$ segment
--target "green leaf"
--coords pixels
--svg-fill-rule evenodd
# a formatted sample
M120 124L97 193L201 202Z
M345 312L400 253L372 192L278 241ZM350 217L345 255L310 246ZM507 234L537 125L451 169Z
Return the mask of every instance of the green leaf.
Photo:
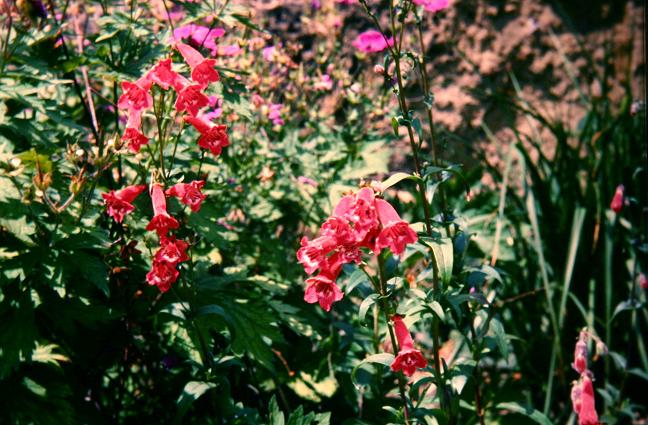
M209 382L191 381L186 384L182 393L177 401L178 411L176 415L176 423L181 423L182 419L190 407L192 403L203 395L209 390L217 387L218 384Z
M496 407L496 409L503 410L508 410L526 416L537 423L543 425L552 425L552 423L547 416L536 410L531 407L527 407L523 406L516 402L505 402L503 403L499 403Z
M426 237L424 238L420 238L421 242L428 246L432 249L440 280L444 285L448 285L451 282L453 266L453 247L452 240L448 238L434 239Z
M374 293L370 295L365 299L364 299L360 306L359 311L359 320L361 324L365 321L365 317L368 310L371 306L375 304L377 299L378 299L379 295L375 293Z
M379 353L377 354L371 355L366 358L359 363L353 370L351 375L351 379L353 383L356 387L360 387L362 385L357 382L356 376L360 368L367 365L372 363L381 365L389 367L394 360L394 355L390 353Z
M277 404L275 396L273 395L270 401L269 406L269 411L270 415L269 420L269 425L285 425L285 418L283 412L279 408L278 404Z
M418 182L422 179L414 175L402 172L397 172L391 176L381 183L381 188L383 191L398 183L403 180L408 179L413 180Z
M499 320L493 317L490 323L490 330L494 336L499 349L504 359L508 361L508 341L503 326Z
M436 301L432 301L432 302L427 304L427 305L432 312L442 321L440 322L445 322L445 314L443 308L440 303Z
M399 124L398 120L396 117L392 117L391 120L391 125L395 136L398 136L398 132Z

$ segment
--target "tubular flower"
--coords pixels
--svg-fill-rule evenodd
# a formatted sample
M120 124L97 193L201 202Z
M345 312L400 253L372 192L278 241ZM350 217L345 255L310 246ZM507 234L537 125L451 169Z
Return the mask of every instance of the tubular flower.
M598 415L596 411L594 393L592 381L589 372L586 372L581 375L581 379L574 385L580 388L576 389L577 390L572 389L572 401L574 410L578 415L578 421L579 425L599 425Z
M163 261L154 261L152 269L146 274L146 279L149 284L157 286L161 292L165 292L169 290L172 284L177 280L179 273L173 264Z
M201 191L205 183L203 179L198 181L193 181L189 184L183 183L178 183L166 191L166 195L179 198L182 203L189 206L193 212L199 212L203 200L207 197Z
M127 143L128 147L132 152L137 153L140 151L142 145L148 144L149 140L141 131L141 111L130 110L125 131L121 139L122 141Z
M376 199L376 208L378 212L379 219L383 227L376 240L374 251L378 254L382 248L389 247L392 252L396 255L400 255L404 250L407 244L413 243L417 241L417 236L408 223L402 220L394 208L387 202L381 199Z
M166 208L166 200L164 192L162 188L159 184L153 184L151 191L151 197L153 206L154 216L149 223L146 228L147 231L155 230L160 237L165 236L168 232L169 229L175 229L179 227L179 224L176 219L169 215Z
M203 57L201 53L192 47L179 41L176 45L177 50L179 51L191 69L191 76L192 80L206 87L210 83L219 81L220 77L218 71L214 68L216 63L215 59L208 59Z
M191 84L191 82L185 78L181 76L178 94L175 104L175 108L179 112L187 111L192 117L196 116L201 108L206 107L209 103L209 98L202 92L203 86L199 84Z
M610 207L617 215L622 210L624 203L624 193L625 189L623 185L618 185L610 205Z
M133 111L139 111L150 108L153 104L152 96L149 92L150 84L146 76L141 78L134 83L126 81L122 82L122 89L123 93L118 100L118 109L127 109Z
M331 278L325 274L320 274L306 280L307 288L305 292L304 299L307 303L319 303L320 307L326 311L330 311L331 305L335 302L339 301L343 298L343 294L335 282L335 278Z
M172 69L172 61L169 57L168 59L160 60L149 72L146 77L151 84L155 83L163 89L166 90L172 87L177 91L182 90L182 77Z
M189 247L188 243L182 240L176 240L175 237L169 237L167 238L163 238L161 246L155 254L154 260L158 262L165 262L174 265L188 260L189 258L185 250Z
M581 331L577 342L575 346L574 361L572 367L580 374L584 373L587 369L587 360L588 354L587 343L588 337L586 332Z
M112 190L108 193L101 194L107 207L107 214L111 216L116 222L121 223L125 215L130 213L135 210L132 203L137 197L141 193L146 189L146 185L132 185L118 191Z
M399 351L391 366L392 372L401 371L407 376L413 375L417 368L423 368L427 366L427 362L420 351L414 348L413 341L410 334L400 315L395 315L391 318L394 323L395 331L399 346Z
M197 129L201 133L201 137L199 138L198 145L202 148L210 150L211 153L215 155L219 155L224 147L229 146L229 141L227 133L227 126L223 125L215 125L207 121L202 117L197 117L194 116L190 117L185 117L185 121L189 123Z

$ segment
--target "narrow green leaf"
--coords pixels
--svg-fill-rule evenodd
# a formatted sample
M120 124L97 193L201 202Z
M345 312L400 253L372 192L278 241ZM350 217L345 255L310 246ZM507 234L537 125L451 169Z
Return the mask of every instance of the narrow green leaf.
M495 407L500 410L509 410L515 413L521 414L529 418L539 424L544 425L552 425L552 423L547 416L531 407L527 407L523 406L516 402L506 402L504 403L500 403Z

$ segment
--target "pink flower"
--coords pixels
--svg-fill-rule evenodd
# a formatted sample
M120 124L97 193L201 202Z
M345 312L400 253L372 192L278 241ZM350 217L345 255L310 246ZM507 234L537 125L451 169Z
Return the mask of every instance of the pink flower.
M216 63L215 59L207 59L199 52L190 46L180 42L179 41L176 45L177 50L179 51L191 69L191 76L192 80L206 87L210 83L219 81L220 77L218 72L214 68Z
M318 188L318 183L314 180L310 178L304 176L301 176L297 177L298 182L302 184L311 186L316 188L317 186Z
M277 48L274 46L269 46L262 49L262 55L265 61L272 62L274 61L277 54Z
M278 125L280 126L285 124L285 123L281 116L281 111L283 107L283 104L270 104L269 106L268 119L270 119L274 125Z
M424 6L425 10L429 12L437 12L446 8L449 6L449 0L414 0L415 5Z
M146 77L151 83L155 83L163 89L166 90L170 87L172 87L177 91L182 89L182 80L179 74L172 70L172 62L170 58L159 61L149 72Z
M615 193L610 205L610 208L617 214L621 212L624 202L624 193L625 189L623 185L618 185L616 189Z
M376 199L375 201L380 221L383 227L376 240L376 244L374 248L374 252L379 253L382 248L389 247L392 252L396 255L400 255L404 250L407 244L413 243L417 241L417 235L411 228L408 223L401 219L393 207L387 202L381 199Z
M588 337L587 332L581 331L577 342L575 346L574 359L572 366L576 371L580 374L584 373L587 369L587 362L588 352L587 345Z
M314 273L317 269L321 268L327 264L327 256L337 247L337 240L331 236L321 236L310 241L304 236L301 241L301 247L297 252L297 258L299 263L303 265L306 273L310 275Z
M176 240L175 237L164 237L161 246L154 256L154 261L159 262L165 262L174 265L188 260L189 258L185 250L189 247L188 243L182 240Z
M166 196L173 196L179 198L182 203L191 207L193 212L199 212L203 200L207 197L201 191L205 182L201 180L199 181L193 181L189 184L183 183L178 183L166 191Z
M330 91L333 87L334 84L331 78L328 74L323 74L319 81L315 82L313 87L315 90L322 91Z
M217 51L218 56L236 56L242 53L242 48L237 44L233 44L235 45L224 45L218 46Z
M161 186L157 183L152 185L150 194L151 196L153 206L154 216L149 223L146 228L147 231L155 230L160 237L166 236L169 229L175 229L179 227L179 224L176 219L171 216L167 213L165 194Z
M640 273L639 278L639 284L642 289L648 289L648 278L645 273Z
M358 35L352 44L355 48L364 53L373 53L382 51L393 45L393 36L386 40L380 32L375 30L368 30Z
M227 133L227 126L223 125L215 125L205 120L204 117L185 117L185 121L188 122L198 130L201 134L198 143L199 146L205 149L209 149L212 154L217 155L221 153L223 147L229 146L229 141Z
M589 371L585 371L581 376L580 380L574 385L579 387L579 389L572 389L572 401L574 410L578 415L578 421L579 425L599 425L598 415L595 406L595 399L592 382Z
M406 376L410 376L415 372L417 368L424 368L427 366L427 362L420 351L415 349L413 343L410 333L402 319L399 315L395 315L391 318L394 323L394 327L399 346L399 351L391 366L392 371L402 371Z
M185 83L179 92L175 104L176 110L180 112L187 111L193 118L197 115L200 109L208 105L209 101L208 97L202 93L203 86L200 84L187 84Z
M146 185L132 185L118 191L112 190L108 193L101 194L107 207L107 214L120 224L123 220L124 216L134 211L134 207L132 203L137 197L141 193L146 189Z
M335 302L339 301L343 298L343 294L333 279L323 273L305 280L308 285L305 292L304 299L308 303L319 303L320 307L326 311L330 311L331 305Z
M149 285L156 285L161 292L167 292L173 283L177 280L179 273L173 264L163 261L154 261L151 271L146 275L146 279Z
M373 190L368 187L364 187L355 194L346 196L342 198L334 210L334 215L345 219L353 224L353 231L356 242L367 242L372 239L367 237L378 231L379 222L377 213L375 207L375 195ZM369 246L365 243L364 246ZM368 247L373 248L373 246Z
M139 111L150 108L153 103L152 97L149 91L150 87L150 83L146 77L142 77L134 83L128 82L126 81L122 82L122 89L123 93L118 100L118 108L123 110L126 109L134 111Z

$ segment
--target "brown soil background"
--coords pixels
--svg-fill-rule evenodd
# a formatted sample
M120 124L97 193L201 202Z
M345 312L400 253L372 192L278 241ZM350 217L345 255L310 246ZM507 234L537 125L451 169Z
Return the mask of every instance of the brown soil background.
M483 148L489 161L497 162L502 153L500 148L514 138L511 127L527 133L531 125L527 119L497 100L516 97L510 75L514 74L522 88L524 99L549 117L563 120L574 128L585 112L585 106L579 100L579 91L594 96L601 96L601 85L592 78L594 70L600 74L607 68L611 102L619 102L625 93L624 86L629 80L634 100L645 100L645 61L644 44L645 2L634 0L564 0L560 1L520 0L453 0L447 10L429 17L425 36L432 90L435 98L435 120L448 131L445 144L445 158L460 162L470 162L476 146ZM332 21L341 18L347 47L358 32L371 28L371 24L359 5L342 6L331 0L321 0L320 16L326 10L332 11L316 23L311 0L267 0L245 2L256 9L256 15L270 31L282 39L307 44L313 37L332 36ZM409 84L408 95L414 102L421 97L415 77ZM481 124L487 124L502 145L487 142ZM545 154L551 155L552 141L547 139Z

